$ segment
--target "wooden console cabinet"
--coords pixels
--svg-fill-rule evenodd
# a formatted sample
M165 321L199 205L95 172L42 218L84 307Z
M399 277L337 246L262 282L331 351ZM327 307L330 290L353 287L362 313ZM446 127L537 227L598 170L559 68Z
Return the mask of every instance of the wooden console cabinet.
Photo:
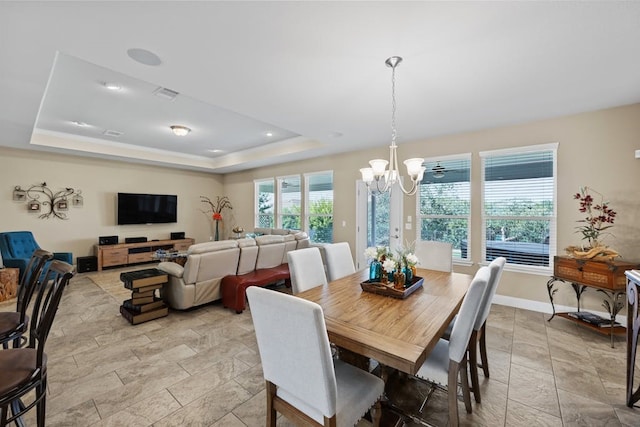
M579 259L566 256L554 256L554 274L547 283L547 289L553 312L549 322L556 315L584 325L597 332L610 335L612 348L614 344L613 335L617 333L625 333L624 327L615 323L616 314L624 307L624 299L627 283L625 272L632 269L640 268L640 263L615 260L601 260ZM571 313L556 312L553 297L557 289L554 288L555 282L565 282L571 285L576 295L577 305L577 312L581 312L581 296L587 288L592 288L601 293L604 297L602 306L609 312L608 326L598 326L575 318L575 312Z
M168 250L185 251L196 242L191 238L171 240L159 240L136 243L129 243L110 245L95 245L95 253L97 257L97 270L100 271L106 267L124 266L133 264L149 262L153 261L152 257L154 252L160 249Z

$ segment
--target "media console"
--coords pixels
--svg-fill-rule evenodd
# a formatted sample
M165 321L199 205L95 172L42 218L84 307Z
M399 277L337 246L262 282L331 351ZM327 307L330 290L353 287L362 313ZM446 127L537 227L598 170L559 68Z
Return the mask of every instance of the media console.
M100 271L106 267L124 266L132 264L151 262L154 261L153 254L160 249L167 250L186 251L195 241L191 238L167 240L160 240L135 243L130 243L107 245L95 245L94 249L97 259L97 270Z

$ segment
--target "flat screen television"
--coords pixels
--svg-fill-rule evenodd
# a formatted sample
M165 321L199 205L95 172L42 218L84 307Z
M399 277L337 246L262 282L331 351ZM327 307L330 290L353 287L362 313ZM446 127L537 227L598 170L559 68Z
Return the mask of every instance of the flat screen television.
M171 223L177 223L177 195L147 194L124 193L118 193L117 208L117 225L138 224Z

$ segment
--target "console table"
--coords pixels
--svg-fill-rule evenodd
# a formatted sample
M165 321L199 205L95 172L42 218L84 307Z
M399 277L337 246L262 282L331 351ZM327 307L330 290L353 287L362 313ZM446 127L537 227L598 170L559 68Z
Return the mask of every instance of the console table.
M547 289L553 312L548 321L552 320L556 315L584 325L597 332L611 335L611 347L614 347L613 334L625 333L625 328L620 325L615 325L615 317L624 306L624 297L626 289L626 282L625 271L638 268L640 264L636 263L614 260L601 260L581 259L565 256L554 256L554 274L547 283ZM610 315L610 326L606 327L591 324L571 316L569 312L556 312L553 299L554 295L557 291L554 284L559 281L570 284L575 292L577 301L577 312L581 311L580 302L581 296L587 288L593 288L604 295L603 306Z
M97 257L97 270L100 271L105 267L125 266L130 264L134 264L154 261L153 255L157 250L186 251L190 246L194 244L195 240L191 238L167 240L158 240L135 243L129 243L109 245L95 245L95 253Z
M627 279L627 357L626 361L627 367L627 407L633 407L635 403L640 400L640 385L634 392L633 387L638 338L640 333L640 314L639 310L640 298L640 271L630 270L625 273Z

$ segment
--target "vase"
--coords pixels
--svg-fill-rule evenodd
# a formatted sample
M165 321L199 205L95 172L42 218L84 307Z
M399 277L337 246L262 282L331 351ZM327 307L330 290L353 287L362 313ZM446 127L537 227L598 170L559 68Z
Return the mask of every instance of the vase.
M398 289L402 289L405 287L405 283L406 279L405 274L401 271L403 270L397 270L393 273L394 275L393 281L394 285L394 288Z
M215 230L214 239L215 241L219 241L219 222L217 219L215 222Z
M405 266L404 268L403 266L402 272L405 276L405 282L406 286L410 286L413 278L414 277L413 272L410 266Z
M381 280L382 276L382 265L379 261L375 260L374 260L370 263L369 270L369 280L378 282Z

